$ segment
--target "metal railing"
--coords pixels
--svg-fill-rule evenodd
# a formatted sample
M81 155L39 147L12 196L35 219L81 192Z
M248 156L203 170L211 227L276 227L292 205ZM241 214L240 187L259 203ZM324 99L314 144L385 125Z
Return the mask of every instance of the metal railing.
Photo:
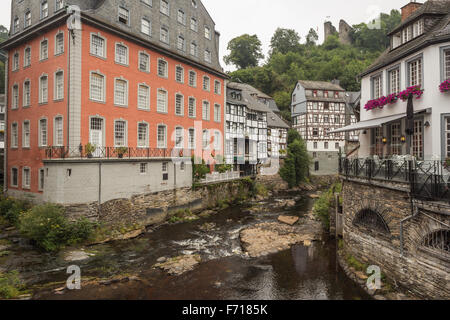
M142 148L134 148L102 147L97 147L87 151L86 148L81 146L76 148L63 147L48 147L42 150L42 158L46 160L69 159L127 159L141 158L145 159L156 158L187 157L191 157L195 151L192 150L176 149Z
M410 160L388 159L377 159L371 158L359 159L339 158L339 172L342 176L372 180L377 180L404 183L409 185L411 193L415 198L450 202L450 168L445 161L432 160L430 161Z
M241 178L241 175L239 171L229 171L231 172L220 173L216 172L209 174L206 175L205 179L201 180L200 183L204 183L221 182L227 181L236 180Z

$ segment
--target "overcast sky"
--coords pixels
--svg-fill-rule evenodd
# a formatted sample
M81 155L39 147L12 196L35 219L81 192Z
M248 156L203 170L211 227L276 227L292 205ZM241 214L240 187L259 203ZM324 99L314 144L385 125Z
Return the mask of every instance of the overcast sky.
M245 33L258 35L263 44L263 51L266 56L269 49L270 40L274 32L278 27L295 29L304 41L306 35L311 27L317 30L320 37L319 41L323 41L323 25L326 20L331 20L337 29L341 18L351 25L370 20L378 12L384 12L389 13L391 9L399 9L410 1L406 0L345 0L341 1L331 0L314 0L310 1L298 0L202 0L216 24L216 29L221 33L220 50L221 57L227 54L226 48L229 41L235 37ZM0 24L10 27L10 6L11 0L1 0L2 4L0 14ZM231 70L232 66L227 66L222 62L222 66L227 70Z

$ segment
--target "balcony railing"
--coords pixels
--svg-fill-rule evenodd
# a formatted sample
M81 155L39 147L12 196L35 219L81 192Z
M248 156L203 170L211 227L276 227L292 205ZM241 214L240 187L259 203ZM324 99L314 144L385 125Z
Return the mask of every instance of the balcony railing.
M433 160L429 161L390 159L386 159L380 160L371 158L359 159L340 158L339 163L339 170L340 174L348 178L357 178L369 180L376 180L408 184L411 194L416 198L426 200L443 201L450 202L450 168L445 161L439 161Z
M42 158L46 160L69 159L131 159L140 158L144 159L157 158L186 157L191 157L195 151L192 150L176 149L142 148L128 148L106 147L96 147L95 150L88 150L84 147L71 148L62 146L60 147L48 147L42 150Z

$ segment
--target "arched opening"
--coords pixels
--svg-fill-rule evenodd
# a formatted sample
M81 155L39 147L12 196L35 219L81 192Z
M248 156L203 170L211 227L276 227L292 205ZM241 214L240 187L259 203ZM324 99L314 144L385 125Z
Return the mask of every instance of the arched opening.
M366 208L362 210L357 213L352 223L356 226L361 226L374 231L385 234L390 234L389 228L383 217L377 212L371 209Z
M430 249L441 254L450 255L450 229L441 229L427 234L422 240L422 244L425 248Z

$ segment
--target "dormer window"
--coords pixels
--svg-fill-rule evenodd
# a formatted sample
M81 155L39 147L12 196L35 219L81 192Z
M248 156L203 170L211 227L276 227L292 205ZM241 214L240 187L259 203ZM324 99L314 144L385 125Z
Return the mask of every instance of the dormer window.
M24 24L25 22L24 27L26 28L30 26L31 26L31 12L29 9L25 14L25 20Z
M41 4L41 19L43 19L47 17L48 17L48 1L43 1Z
M425 20L421 19L419 20L406 26L402 29L397 34L393 35L391 40L392 44L392 49L393 49L416 38L424 33L424 21Z
M119 12L118 10L119 18L118 16L119 22L120 22L127 25L129 24L129 11L126 9L122 7L119 7Z

